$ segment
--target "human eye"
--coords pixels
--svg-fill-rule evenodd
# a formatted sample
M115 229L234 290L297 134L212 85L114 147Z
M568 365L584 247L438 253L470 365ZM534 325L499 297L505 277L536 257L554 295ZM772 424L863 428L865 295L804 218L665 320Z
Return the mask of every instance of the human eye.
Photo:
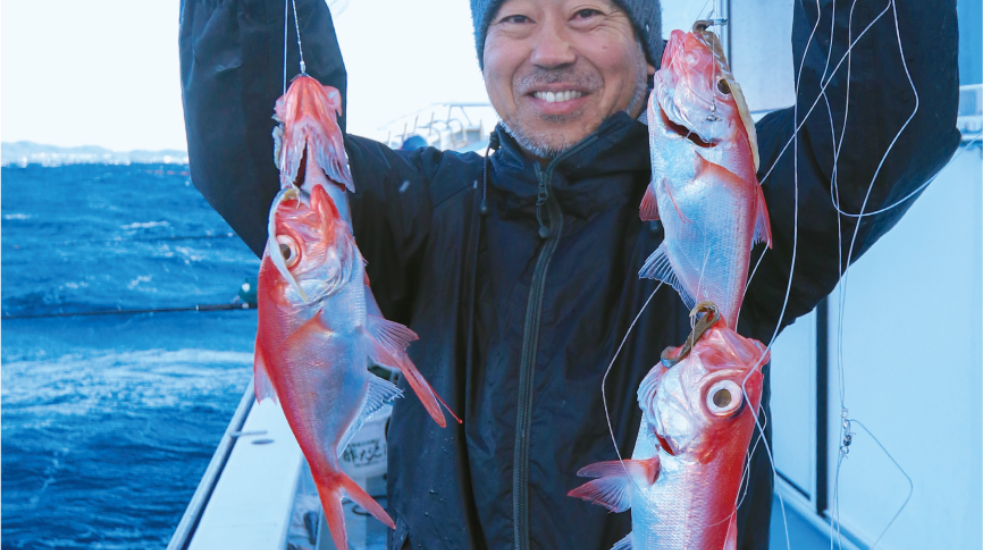
M531 21L529 17L525 15L519 14L514 14L512 15L508 15L499 19L498 23L503 24L523 24L528 23Z
M591 8L586 8L578 10L574 15L574 18L584 20L597 16L602 14L599 10Z

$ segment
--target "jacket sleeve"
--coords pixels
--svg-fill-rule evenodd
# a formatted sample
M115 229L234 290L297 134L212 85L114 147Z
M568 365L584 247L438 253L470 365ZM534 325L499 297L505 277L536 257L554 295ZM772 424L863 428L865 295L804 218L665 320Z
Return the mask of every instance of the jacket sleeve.
M271 117L276 99L282 95L284 82L284 2L280 0L183 0L181 7L179 41L182 89L191 178L196 187L255 254L261 255L266 244L267 220L270 205L279 188L272 135L275 124ZM323 0L297 0L296 4L308 74L340 90L345 108L347 76L328 7ZM287 80L299 73L299 57L292 13L287 30ZM342 117L338 123L344 132L345 122Z
M269 208L279 188L272 135L275 124L272 118L274 103L284 90L284 0L186 0L182 1L179 39L183 98L191 175L194 185L256 255L261 256L266 245ZM405 322L415 288L417 259L428 228L429 206L426 171L441 157L436 151L398 152L372 141L348 136L345 143L357 191L350 196L355 234L380 306L387 317ZM343 114L347 112L346 72L329 9L323 0L295 0L307 72L322 83L339 89L343 99ZM286 83L299 72L299 57L292 12L286 24ZM338 125L345 132L345 117L341 116Z
M860 222L850 260L854 261L900 220L912 203L913 197L886 211L860 218L837 213L833 195L838 195L839 209L847 214L870 213L892 205L912 193L942 169L957 147L961 136L955 126L958 102L957 33L955 0L905 0L850 3L820 0L821 17L815 0L795 0L792 46L798 84L797 107L769 114L757 124L761 160L759 176L771 217L773 248L765 253L748 289L741 315L741 331L767 343L771 338L782 311L794 256L794 274L781 327L812 310L838 284L841 257L845 263L859 218ZM851 33L854 46L847 57ZM752 270L759 257L752 255ZM794 140L796 126L802 126Z

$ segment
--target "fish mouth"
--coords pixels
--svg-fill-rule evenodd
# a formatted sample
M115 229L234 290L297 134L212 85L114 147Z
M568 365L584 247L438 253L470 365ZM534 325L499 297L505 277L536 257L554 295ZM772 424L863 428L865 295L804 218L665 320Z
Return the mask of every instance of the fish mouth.
M672 456L676 456L676 452L669 441L661 435L655 432L655 437L656 437L660 445L665 452Z
M716 143L712 141L706 141L696 132L691 130L684 125L673 121L660 104L659 110L664 126L671 131L681 137L689 141L699 147L707 149L715 147Z

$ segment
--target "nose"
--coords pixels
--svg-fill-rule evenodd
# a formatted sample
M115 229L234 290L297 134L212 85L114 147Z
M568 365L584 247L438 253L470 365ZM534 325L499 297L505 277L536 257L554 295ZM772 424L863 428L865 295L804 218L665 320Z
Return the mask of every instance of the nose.
M539 27L538 34L530 59L531 63L541 68L549 69L572 65L577 59L576 51L572 45L566 27L560 17L548 17L544 24Z

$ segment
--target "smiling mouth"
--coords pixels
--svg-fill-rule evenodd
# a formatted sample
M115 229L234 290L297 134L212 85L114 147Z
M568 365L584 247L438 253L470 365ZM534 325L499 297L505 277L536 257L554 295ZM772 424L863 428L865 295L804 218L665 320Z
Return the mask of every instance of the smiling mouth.
M538 92L533 92L531 95L536 98L544 101L548 103L557 103L569 101L582 97L587 94L579 91L570 90L555 92L550 91Z

